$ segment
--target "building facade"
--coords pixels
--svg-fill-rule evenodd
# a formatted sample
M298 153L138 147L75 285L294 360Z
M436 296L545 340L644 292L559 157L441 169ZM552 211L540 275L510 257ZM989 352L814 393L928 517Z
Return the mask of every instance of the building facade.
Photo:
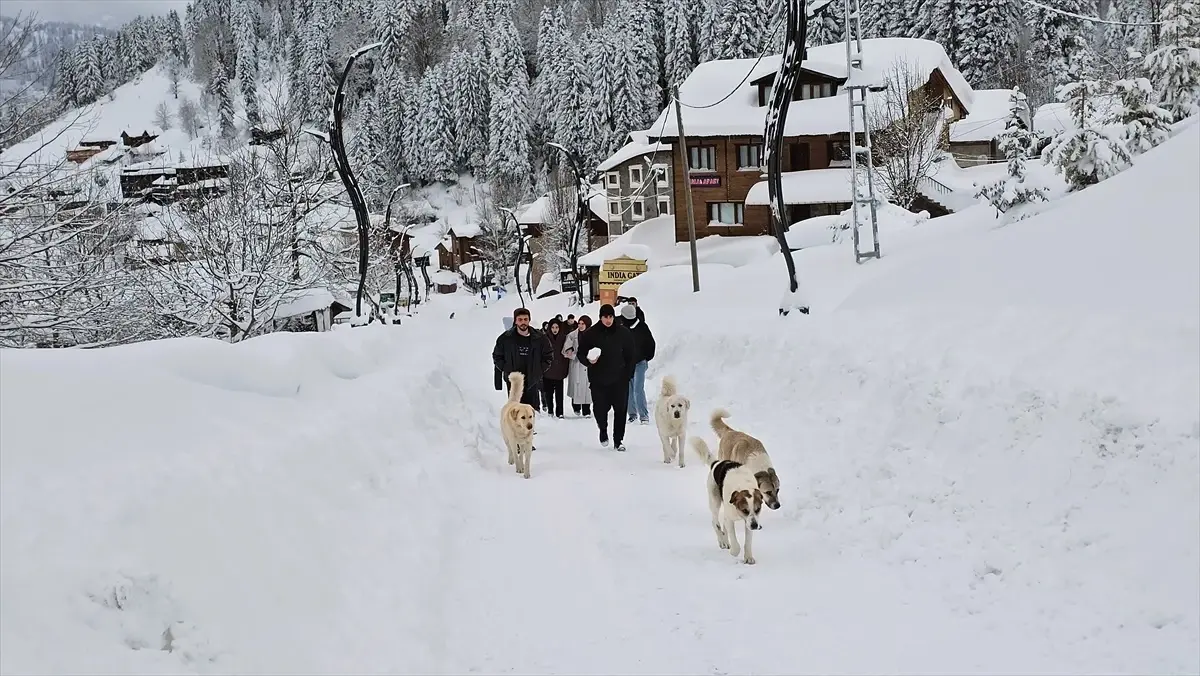
M645 132L633 132L629 142L597 167L605 189L608 237L617 237L642 221L674 213L674 193L672 185L672 145L665 143L649 143Z

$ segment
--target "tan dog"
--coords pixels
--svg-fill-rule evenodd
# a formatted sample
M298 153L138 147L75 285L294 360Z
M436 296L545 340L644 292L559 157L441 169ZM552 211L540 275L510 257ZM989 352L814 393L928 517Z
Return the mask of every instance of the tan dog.
M723 460L733 460L752 470L768 506L773 510L778 510L780 506L779 496L780 482L767 451L761 441L745 433L731 428L723 420L730 415L725 409L716 409L711 415L709 423L719 439L718 457Z
M515 466L516 472L523 474L524 478L530 478L533 444L535 413L532 406L520 402L524 389L525 375L519 372L514 372L509 375L510 387L508 400L501 410L500 421L501 432L508 451L508 463Z
M735 524L740 520L744 526L744 563L751 565L755 564L752 548L753 531L762 529L758 519L763 503L763 493L757 488L754 474L750 469L735 461L715 459L703 439L695 437L691 439L693 448L699 457L709 465L707 487L713 528L720 548L730 550L731 555L736 557L742 552L737 539Z
M685 467L685 446L690 400L677 393L677 386L673 377L669 375L663 378L660 395L655 406L655 420L663 451L663 462L668 464L677 458L679 468Z

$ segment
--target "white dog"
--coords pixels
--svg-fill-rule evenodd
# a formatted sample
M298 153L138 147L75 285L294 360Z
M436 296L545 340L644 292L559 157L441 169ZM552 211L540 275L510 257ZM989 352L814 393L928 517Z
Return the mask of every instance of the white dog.
M663 462L669 464L677 458L679 467L685 467L685 446L690 399L678 394L676 383L673 377L669 375L662 380L661 391L655 407L655 420L663 451Z
M735 529L736 521L744 523L744 563L752 565L756 562L752 552L752 532L761 529L758 519L763 505L763 497L752 470L733 460L719 460L714 457L703 439L697 437L691 439L694 450L709 466L707 489L713 526L720 548L730 550L731 555L736 557L741 553Z
M532 406L520 402L524 389L525 375L519 372L514 372L509 375L510 386L508 400L501 409L500 424L502 435L508 451L508 463L515 466L516 472L523 474L524 478L530 478L533 444L535 413Z

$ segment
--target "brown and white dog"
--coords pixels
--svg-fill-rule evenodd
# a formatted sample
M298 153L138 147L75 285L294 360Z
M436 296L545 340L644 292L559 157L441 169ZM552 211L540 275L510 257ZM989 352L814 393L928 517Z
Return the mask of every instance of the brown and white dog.
M735 558L741 553L734 525L740 520L744 526L744 563L752 565L756 562L752 550L752 532L761 528L758 518L763 504L763 494L758 488L753 472L736 461L715 459L703 439L694 436L691 441L696 454L709 466L707 486L712 523L720 548L728 549Z
M508 453L508 464L515 465L516 472L522 473L525 479L530 478L530 467L533 444L535 413L531 405L520 403L524 390L525 375L519 372L514 372L509 375L510 386L508 400L501 409L500 422L501 431Z
M668 464L677 459L679 468L685 467L685 446L690 400L677 392L677 386L673 377L669 375L663 378L660 395L655 406L655 420L663 451L663 462Z
M725 409L716 409L711 414L710 425L719 438L718 457L724 460L733 460L745 466L752 471L767 504L773 511L780 508L779 494L780 482L769 456L762 442L748 434L734 429L727 425L723 419L730 415Z

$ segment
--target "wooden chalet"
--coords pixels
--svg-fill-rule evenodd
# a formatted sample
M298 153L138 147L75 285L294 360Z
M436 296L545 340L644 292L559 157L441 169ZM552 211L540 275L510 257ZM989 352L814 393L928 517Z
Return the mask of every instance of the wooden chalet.
M108 140L81 140L77 147L66 150L66 159L72 163L81 164L85 162L116 144L116 141Z
M143 130L142 134L135 136L131 136L128 132L124 131L120 134L123 145L129 148L136 148L151 142L157 138L159 134L154 134L147 130Z
M678 203L686 197L685 181L691 184L696 238L714 235L771 235L762 135L780 56L763 58L756 68L754 59L711 61L698 65L679 90L681 99L694 106L704 106L718 100L744 80L740 91L717 105L698 109L684 106L682 112L687 142L687 167L675 161L672 172L676 241L688 241L687 208ZM837 214L851 207L849 106L843 88L847 80L844 43L810 48L792 98L786 130L782 169L788 224L818 216ZM864 62L881 77L896 67L914 68L927 89L943 102L945 119L950 123L965 116L974 93L937 43L918 39L889 38L863 40ZM675 107L668 107L651 127L649 142L679 143Z

